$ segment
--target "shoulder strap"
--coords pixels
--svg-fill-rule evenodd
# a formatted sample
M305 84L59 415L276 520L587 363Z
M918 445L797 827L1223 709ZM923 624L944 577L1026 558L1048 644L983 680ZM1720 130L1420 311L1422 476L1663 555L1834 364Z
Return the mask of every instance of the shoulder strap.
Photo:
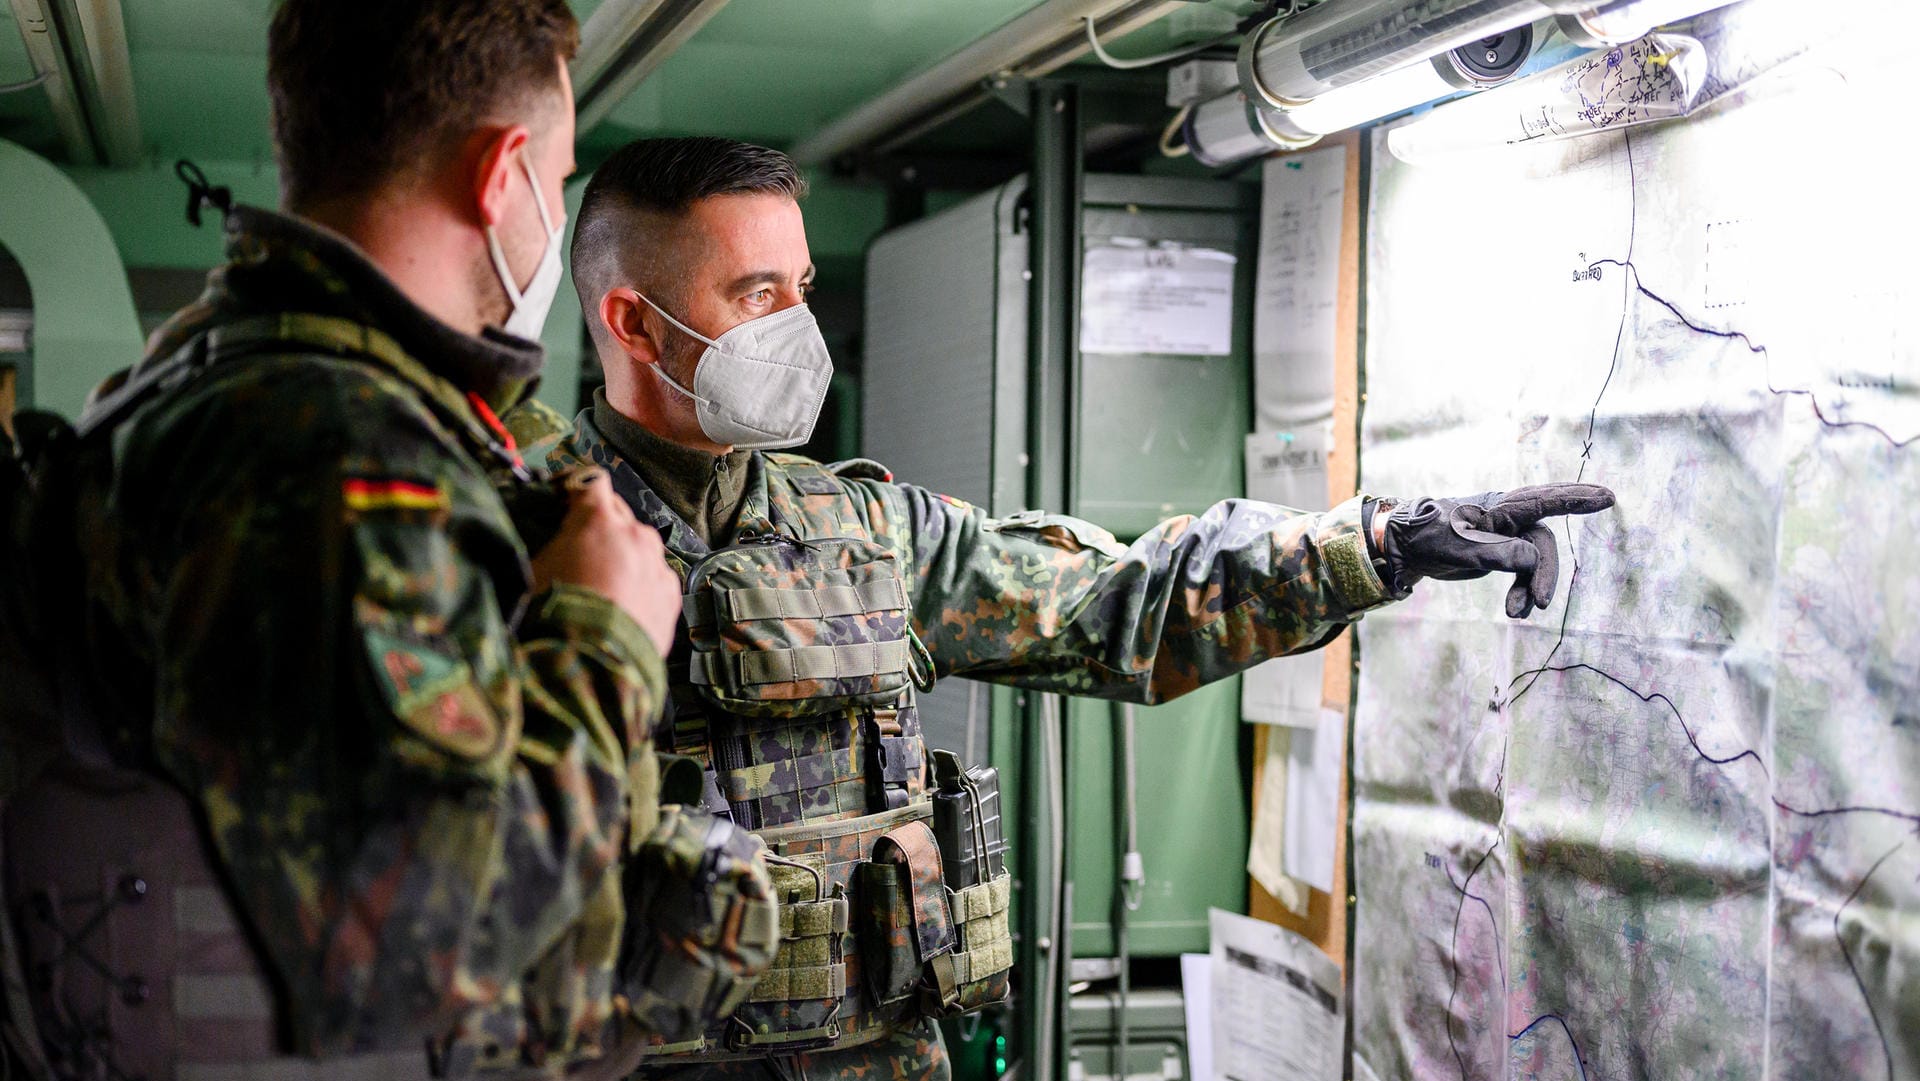
M75 429L79 436L115 426L153 396L218 363L280 347L293 346L332 356L366 361L383 368L419 388L438 418L514 468L517 473L525 473L520 457L503 428L496 432L476 413L476 407L450 383L430 371L385 332L351 319L314 313L288 312L254 316L216 325L160 362L136 371L125 384L90 408Z
M871 539L846 483L830 468L810 459L795 455L768 455L768 465L779 472L795 497L799 509L809 521L805 523L786 523L792 526L817 524L827 526L825 535ZM804 540L824 535L820 529L799 529Z
M91 405L74 426L78 436L113 428L151 398L219 362L285 344L297 344L337 355L360 355L399 371L406 365L417 366L391 338L377 330L342 318L307 314L282 313L247 318L217 325L195 336L166 358L136 369L121 386Z

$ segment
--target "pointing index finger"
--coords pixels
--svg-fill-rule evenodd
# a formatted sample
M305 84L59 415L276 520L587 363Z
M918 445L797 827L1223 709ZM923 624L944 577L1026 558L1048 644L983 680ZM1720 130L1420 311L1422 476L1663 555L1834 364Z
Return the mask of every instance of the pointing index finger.
M1597 513L1615 505L1614 493L1604 486L1581 483L1561 483L1523 487L1508 493L1489 513L1507 527L1501 531L1519 534L1528 531L1545 518L1564 515Z

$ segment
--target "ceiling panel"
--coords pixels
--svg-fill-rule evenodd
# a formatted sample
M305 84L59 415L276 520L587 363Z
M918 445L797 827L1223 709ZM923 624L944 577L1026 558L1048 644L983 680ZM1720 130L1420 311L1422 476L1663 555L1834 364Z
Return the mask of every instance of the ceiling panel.
M1031 6L1035 0L969 0L965 3L917 3L900 0L733 0L610 115L608 121L585 138L590 147L606 149L640 135L702 133L787 145L915 71L935 61Z

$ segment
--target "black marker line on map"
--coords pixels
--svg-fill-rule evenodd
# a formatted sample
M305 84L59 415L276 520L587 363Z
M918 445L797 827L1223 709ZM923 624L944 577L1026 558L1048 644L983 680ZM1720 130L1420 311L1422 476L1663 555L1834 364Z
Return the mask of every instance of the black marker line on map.
M1805 809L1794 806L1776 797L1771 800L1775 806L1781 810L1797 816L1813 818L1852 814L1870 813L1902 819L1920 826L1920 813L1911 812L1870 805L1854 805L1812 809Z
M1880 867L1897 851L1908 842L1904 840L1890 849L1877 860L1848 897L1835 911L1833 922L1834 935L1868 1011L1881 1045L1887 1066L1888 1081L1894 1081L1894 1068L1890 1045L1865 982L1841 933L1840 922L1844 912L1863 891Z
M1503 703L1498 690L1490 703L1491 710L1511 704L1526 694L1555 658L1566 641L1573 600L1581 569L1577 549L1573 543L1575 526L1569 521L1566 525L1568 547L1572 570L1563 604L1561 624L1554 644L1540 667L1515 676L1506 686L1507 697ZM1591 458L1599 408L1617 371L1626 324L1630 310L1630 295L1623 281L1621 309L1607 373L1591 407L1575 483L1583 482L1585 470ZM1631 131L1622 130L1623 144L1629 179L1629 232L1626 248L1626 258L1631 260L1637 237L1637 172L1632 150ZM1513 688L1521 679L1531 677L1526 687L1514 693Z
M1885 429L1869 421L1833 420L1826 415L1815 392L1804 388L1779 388L1772 385L1768 350L1765 345L1756 343L1744 332L1711 328L1694 321L1672 302L1645 286L1638 269L1630 260L1599 259L1589 266L1611 265L1626 269L1632 276L1634 289L1666 309L1683 325L1697 334L1739 342L1751 353L1761 356L1768 364L1763 381L1766 389L1772 394L1783 397L1798 396L1807 398L1818 421L1824 426L1835 429L1860 428L1874 433L1896 450L1904 449L1920 438L1920 434L1898 439Z
M1446 1013L1446 1029L1450 1046L1460 1068L1462 1081L1469 1081L1465 1059L1455 1038L1453 1028L1453 1005L1457 998L1460 970L1458 959L1460 929L1472 880L1503 841L1497 836L1495 841L1475 863L1461 884L1455 887L1462 895L1456 912L1448 958L1452 969L1449 996ZM1495 920L1494 935L1496 950L1504 950L1499 941L1498 924ZM1502 975L1503 991L1506 984L1503 960L1499 966ZM1452 880L1450 870L1447 877L1451 886ZM1490 920L1493 914L1489 905L1488 909Z
M1701 758L1715 765L1724 766L1750 757L1770 779L1771 775L1765 763L1757 752L1749 748L1726 757L1716 757L1705 750L1673 701L1662 692L1642 692L1621 678L1591 664L1577 662L1571 664L1545 667L1543 671L1561 672L1586 671L1618 686L1648 704L1657 702L1665 706L1679 724L1688 741Z
M1582 1081L1587 1078L1586 1065L1578 1044L1566 1020L1558 1014L1546 1013L1537 1017L1517 1033L1509 1034L1508 1039L1514 1042L1526 1036L1536 1027L1547 1021L1557 1022L1566 1035L1572 1048Z
M1442 866L1450 885L1465 898L1478 903L1487 913L1494 938L1496 966L1500 976L1503 995L1508 988L1503 955L1499 935L1500 927L1490 904L1484 897L1470 892L1465 884L1455 882L1451 867ZM1457 934L1454 946L1457 948Z
M1573 537L1573 525L1566 525L1568 546L1572 569L1563 602L1562 616L1556 639L1541 667L1517 675L1503 688L1497 688L1489 703L1489 710L1502 710L1526 694L1555 658L1567 639L1571 611L1581 568ZM1447 1016L1447 1033L1464 1081L1468 1081L1465 1062L1453 1035L1452 1006L1456 997L1459 975L1458 952L1459 929L1472 879L1500 842L1498 838L1469 872L1464 883L1456 887L1462 895L1456 914L1449 958L1453 969ZM1608 372L1590 410L1589 420L1576 482L1582 481L1591 454L1598 410L1616 372L1629 309L1629 295L1623 285L1622 306ZM1637 178L1632 151L1631 131L1622 131L1629 178L1629 234L1626 248L1627 258L1631 258L1637 236ZM1510 742L1510 732L1504 739L1495 790L1501 798L1501 821L1496 828L1504 830L1504 773ZM1564 1019L1557 1019L1575 1047L1576 1060L1579 1060L1578 1048ZM1529 683L1517 692L1512 691L1519 680L1531 676ZM1499 964L1504 992L1506 981L1503 956ZM1499 948L1498 923L1494 920L1495 942ZM1583 1079L1585 1075L1584 1061L1580 1063ZM1502 690L1509 694L1502 700Z

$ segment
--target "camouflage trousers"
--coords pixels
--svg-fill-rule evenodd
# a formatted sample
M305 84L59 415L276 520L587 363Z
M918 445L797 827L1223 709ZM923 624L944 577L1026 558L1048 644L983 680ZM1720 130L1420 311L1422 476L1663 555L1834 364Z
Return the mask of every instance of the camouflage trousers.
M925 1020L919 1026L875 1042L848 1049L730 1062L645 1066L635 1075L636 1081L950 1081L950 1066L943 1038L937 1025Z

